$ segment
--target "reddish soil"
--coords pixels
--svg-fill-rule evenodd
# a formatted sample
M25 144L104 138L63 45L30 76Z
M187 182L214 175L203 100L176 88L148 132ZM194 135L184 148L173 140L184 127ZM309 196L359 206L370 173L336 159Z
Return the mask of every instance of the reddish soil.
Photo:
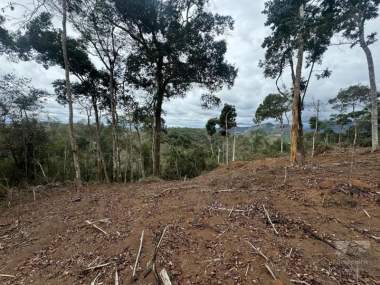
M169 274L173 284L340 284L380 284L380 154L362 153L357 156L350 180L350 154L343 153L322 156L310 161L303 167L287 167L287 180L284 185L284 167L288 164L285 158L265 160L247 163L237 162L192 180L180 182L148 181L124 185L102 185L85 187L78 193L68 187L60 187L37 191L37 200L11 205L9 209L3 208L0 221L0 284L115 284L115 270L117 270L120 284L131 284L132 269L139 246L141 231L145 233L136 284L155 284L154 273L143 279L143 271L164 228L168 227L158 251L156 265L158 272L164 267ZM278 233L274 231L263 210L264 204ZM87 267L111 262L108 266L85 271ZM94 221L107 235L85 222ZM278 280L274 282L264 263L269 266ZM248 242L255 246L267 257L267 262ZM8 278L2 274L15 275ZM97 277L98 282L90 283Z

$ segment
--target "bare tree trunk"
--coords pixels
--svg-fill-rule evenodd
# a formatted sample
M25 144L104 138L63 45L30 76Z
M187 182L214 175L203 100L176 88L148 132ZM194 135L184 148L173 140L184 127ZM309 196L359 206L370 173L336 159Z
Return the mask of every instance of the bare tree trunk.
M103 171L106 183L109 183L110 181L107 170L107 168L104 157L103 152L101 146L100 129L100 125L99 112L96 100L95 98L92 98L92 102L94 111L95 118L96 132L97 155L99 161L101 166L103 169Z
M161 118L162 112L163 94L158 94L154 112L154 125L153 146L153 175L156 176L160 176L160 157L161 135Z
M372 151L376 151L379 147L378 126L378 112L377 91L375 73L374 64L372 54L365 40L364 31L364 21L360 28L360 45L365 53L367 59L369 75L370 86L371 106L371 110L372 142Z
M291 142L291 152L290 159L292 163L298 163L303 161L303 144L300 130L302 125L301 110L301 81L303 61L304 49L304 42L303 35L299 35L299 40L297 58L296 74L295 78L293 94L292 119ZM300 18L303 19L304 17L304 6L302 3L299 10ZM300 159L298 159L298 154L300 154Z
M110 94L111 114L112 136L112 176L114 181L118 181L120 177L119 151L118 143L117 128L116 102L115 96L114 77L114 70L112 66L110 69L110 77L109 90Z
M225 132L226 140L226 165L230 164L229 163L229 146L228 129L228 113L226 114L225 125L225 130L226 134Z
M236 145L236 137L234 133L233 140L233 147L232 160L234 163L235 159Z
M66 91L66 95L68 103L69 109L69 135L72 153L73 157L73 161L75 173L75 181L78 187L81 185L81 174L79 160L78 155L79 155L78 151L78 147L76 141L73 120L73 100L71 90L70 75L69 62L67 48L67 26L66 28L67 20L67 0L62 0L62 47L65 69Z
M212 157L214 157L214 153L212 140L212 136L210 135L207 137L209 138L211 153Z
M141 134L139 130L138 126L135 126L136 132L137 132L139 147L139 159L141 171L142 178L144 178L146 177L144 164L143 151L143 147Z
M315 143L318 132L319 124L319 109L320 101L318 100L316 108L316 123L314 132L313 137L312 153L312 157L314 157L315 153Z
M219 146L218 148L218 154L217 158L218 166L220 163L220 155L221 151Z
M280 124L281 133L280 136L281 134L280 141L280 149L281 155L284 151L284 128L283 117L281 117Z

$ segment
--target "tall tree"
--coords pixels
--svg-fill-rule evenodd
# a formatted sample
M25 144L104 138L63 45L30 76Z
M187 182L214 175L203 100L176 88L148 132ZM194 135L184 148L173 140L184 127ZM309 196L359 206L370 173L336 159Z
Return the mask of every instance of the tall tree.
M306 94L314 68L315 64L321 63L322 57L328 46L334 31L334 23L333 18L335 9L333 0L291 0L287 1L281 0L268 0L265 4L264 14L268 17L265 25L271 27L271 34L265 38L262 46L266 49L265 60L259 64L264 68L265 76L276 79L276 85L282 76L286 67L290 67L293 91L292 121L291 142L291 150L290 159L293 164L303 160L304 153L303 142L302 111L304 98ZM309 70L308 76L306 80L302 77L304 64ZM328 76L330 72L326 70L319 76L323 77Z
M340 90L338 94L335 98L329 100L329 104L331 104L333 109L338 110L342 113L343 112L348 112L348 118L352 120L353 124L354 132L353 146L355 147L356 145L358 134L358 119L364 115L366 106L370 103L370 96L368 95L370 91L368 87L360 85L354 85L344 89Z
M341 11L340 26L340 30L343 31L343 35L352 42L351 47L358 45L363 49L367 60L370 86L371 107L372 145L372 151L379 149L378 122L378 107L377 92L375 70L373 57L369 46L376 41L376 33L372 33L366 36L365 28L366 22L377 17L378 17L378 11L380 3L380 0L344 0L338 1Z
M223 16L206 11L207 0L185 1L159 0L113 0L119 17L111 19L123 32L127 34L131 42L131 52L128 56L126 63L127 67L126 76L129 83L135 87L146 90L152 104L154 111L153 162L153 175L160 175L160 167L161 119L164 101L174 97L184 97L193 86L206 88L213 94L224 86L231 87L237 74L237 69L225 61L225 54L227 50L226 42L220 39L225 31L233 28L233 21L231 17Z
M211 153L213 157L214 155L213 145L213 141L212 139L214 135L215 135L217 131L216 127L219 123L219 119L217 118L212 118L208 120L205 127L210 143Z
M120 177L121 173L119 155L120 157L120 149L118 139L118 126L117 105L118 101L117 94L118 82L119 73L121 73L120 66L123 59L123 52L125 55L127 44L125 38L110 18L114 17L116 12L108 1L100 0L81 0L74 3L74 12L72 14L72 22L77 30L80 32L84 40L88 42L107 71L109 75L109 88L108 92L109 98L111 119L112 135L112 145L113 153L112 157L113 167L113 178L116 182Z
M227 104L225 104L221 112L219 119L220 132L222 136L225 136L226 145L225 146L225 159L227 165L229 162L229 130L236 127L237 126L236 121L236 119L237 115L235 106Z
M67 4L67 0L61 0L62 2L62 36L61 36L63 57L65 73L66 90L65 91L68 103L69 111L69 134L71 149L73 157L73 161L75 173L75 179L78 186L81 184L81 173L79 161L78 145L77 144L75 135L73 118L74 114L73 109L73 97L71 91L70 75L69 58L67 44L67 11L68 9Z
M71 89L70 78L70 73L74 74L78 79L83 80L84 76L93 70L94 67L90 60L85 45L82 41L67 37L67 5L66 0L62 0L59 7L52 4L54 9L62 14L62 30L59 31L53 27L51 14L46 12L41 13L28 23L25 33L18 38L17 42L18 50L24 57L33 58L38 62L43 63L46 69L51 65L58 65L65 69L65 88L64 90L69 109L69 137L75 172L75 179L79 186L81 179L78 148L75 135L74 122L73 118L74 114L73 105L74 101Z
M290 105L291 103L288 97L280 94L269 94L259 106L256 111L255 116L255 120L258 124L267 119L273 118L280 123L281 135L281 153L283 153L284 129L284 120L286 113L290 111Z

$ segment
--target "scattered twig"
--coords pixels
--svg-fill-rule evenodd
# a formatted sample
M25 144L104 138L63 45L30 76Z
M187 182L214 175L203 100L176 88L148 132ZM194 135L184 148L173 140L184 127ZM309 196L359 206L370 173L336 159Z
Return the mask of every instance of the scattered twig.
M0 274L0 277L14 278L16 278L16 276L14 275L4 274Z
M101 264L89 267L83 270L84 271L88 271L101 268L108 266L114 263L110 262L109 262L107 263Z
M119 280L118 271L116 267L115 270L115 280L114 285L119 285Z
M286 185L287 183L287 178L288 174L287 167L286 165L284 168L284 180L283 184Z
M221 208L223 207L217 208L211 207L208 209L218 211L226 211L231 212L229 211L236 212L240 212L244 213L245 212L249 212L253 210L249 209L251 210L245 210L230 208Z
M266 209L264 204L263 203L263 208L267 218L273 229L277 235L279 234L274 225L271 219L267 210Z
M286 256L288 258L290 258L293 250L293 248L291 248L289 252Z
M151 196L154 198L157 198L167 193L168 192L170 192L175 190L179 191L177 190L187 190L197 188L200 186L198 185L186 185L188 186L178 187L173 187L165 189L159 193L155 195Z
M265 267L268 271L274 280L277 280L277 278L272 270L266 262L264 266L265 266Z
M101 228L96 225L95 223L88 220L84 221L89 225L90 225L96 229L100 231L104 234L108 236L109 234Z
M297 284L310 285L308 282L299 280L291 279L290 282Z
M169 276L166 270L164 269L162 269L159 274L161 280L163 285L170 285L172 284L170 280Z
M136 276L136 272L138 263L141 253L143 243L144 235L144 229L141 234L140 243L138 251L136 258L136 259L133 270L132 278L135 280L137 279Z
M95 277L91 283L91 285L96 285L97 283L97 281L101 275L101 273L98 273L96 277Z
M152 257L148 263L147 262L147 267L145 272L144 274L144 278L148 276L152 270L155 272L155 275L158 275L156 274L155 269L155 263L157 254L161 243L168 227L168 224L164 229L158 242L153 253ZM157 276L156 277L157 279Z
M378 237L373 235L370 237L377 241L380 241L380 237Z
M363 212L367 215L368 218L372 218L371 217L368 212L364 209L363 208Z
M261 251L252 244L251 242L247 241L248 244L262 257L267 261L270 259L265 255L261 252L263 251Z
M232 207L230 212L229 213L228 217L230 218L232 213L234 209L234 207Z

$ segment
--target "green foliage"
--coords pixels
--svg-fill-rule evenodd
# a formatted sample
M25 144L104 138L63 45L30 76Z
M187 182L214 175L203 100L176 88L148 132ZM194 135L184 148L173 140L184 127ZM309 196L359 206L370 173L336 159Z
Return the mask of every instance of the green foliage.
M194 1L188 2L184 1L154 0L145 1L133 0L114 0L120 22L119 26L131 39L134 47L130 52L126 61L127 68L126 79L135 87L144 89L154 94L153 90L163 93L163 97L185 96L187 91L195 84L202 86L213 92L226 85L231 87L237 74L237 69L225 61L225 55L227 48L225 41L219 39L222 34L233 27L233 21L231 17L214 14L207 12L206 5L207 1Z
M218 118L212 118L208 120L206 124L206 128L207 134L211 137L215 135L217 131L216 126L220 123Z
M225 104L224 107L221 112L219 119L219 124L221 129L221 133L224 137L227 134L229 129L236 127L236 119L237 115L235 106L227 104Z
M256 111L255 116L255 120L258 124L264 121L264 120L272 118L282 123L284 114L290 111L290 102L287 97L280 94L269 94L259 106Z
M327 49L335 29L334 15L336 14L334 1L328 0L308 0L304 1L294 0L285 1L281 0L268 0L265 4L265 8L264 13L267 17L265 25L271 28L271 34L265 38L262 47L266 49L265 60L259 64L264 68L264 76L275 79L281 76L286 66L293 66L293 57L295 52L298 48L298 40L301 38L305 44L306 60L307 65L320 62L324 53ZM304 10L305 12L303 20L298 16L301 3L305 5Z
M46 12L43 12L27 24L26 32L18 38L17 42L18 48L24 59L34 58L38 62L44 64L44 67L47 68L52 65L58 65L64 69L64 64L61 40L61 35L60 31L54 28L52 22L52 15ZM69 57L69 61L70 71L78 76L86 74L95 69L89 58L86 46L84 41L71 38L67 38L67 46Z
M207 138L205 132L200 129L189 129L185 128L183 129L168 129L168 134L166 144L167 144L166 151L164 151L164 166L163 177L167 179L173 179L192 178L199 175L204 171L214 168L216 165L214 160L208 158L208 150L206 149L207 143Z
M344 36L348 39L352 41L352 47L360 43L360 38L364 32L364 28L365 22L378 17L378 12L380 1L378 0L341 0L337 2L337 7L339 11L339 16L337 19L339 30L342 31ZM366 44L368 45L373 44L376 40L376 33L372 33L366 37Z

